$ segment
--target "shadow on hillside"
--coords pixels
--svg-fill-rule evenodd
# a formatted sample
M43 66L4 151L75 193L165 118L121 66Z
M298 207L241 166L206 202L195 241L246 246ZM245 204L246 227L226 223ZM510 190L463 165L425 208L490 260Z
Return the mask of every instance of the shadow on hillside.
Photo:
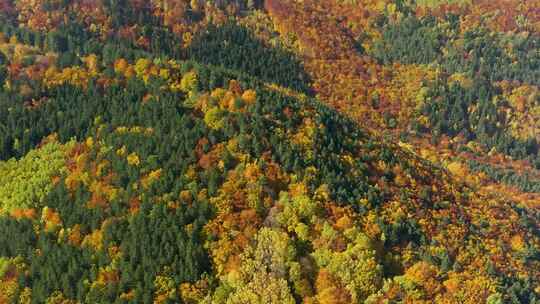
M250 29L229 23L219 27L212 26L195 37L188 51L188 57L200 63L220 66L246 73L267 82L271 82L306 93L310 92L310 78L304 70L302 63L296 58L294 54L284 49L268 47L255 37Z

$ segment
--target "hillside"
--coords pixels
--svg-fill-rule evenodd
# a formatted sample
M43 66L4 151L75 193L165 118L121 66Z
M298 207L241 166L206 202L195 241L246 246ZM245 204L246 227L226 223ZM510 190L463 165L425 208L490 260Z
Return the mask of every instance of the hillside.
M536 1L500 1L508 11L497 15L494 1L418 1L418 5L402 1L183 1L100 0L96 1L0 0L0 303L521 303L540 302L540 183L538 74L540 19Z

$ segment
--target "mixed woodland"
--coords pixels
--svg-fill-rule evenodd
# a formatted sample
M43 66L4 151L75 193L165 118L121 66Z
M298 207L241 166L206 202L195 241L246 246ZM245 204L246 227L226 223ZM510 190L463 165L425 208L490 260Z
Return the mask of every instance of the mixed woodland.
M501 304L540 303L540 0L26 0L0 0L0 303L42 304L111 303L209 303L224 304L277 303L296 304L394 303Z

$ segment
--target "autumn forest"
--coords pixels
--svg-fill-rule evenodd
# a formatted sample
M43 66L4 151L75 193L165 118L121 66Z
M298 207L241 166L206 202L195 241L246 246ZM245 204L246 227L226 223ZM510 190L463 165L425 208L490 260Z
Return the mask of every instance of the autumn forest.
M0 304L169 303L198 304L309 304L384 303L503 304L540 303L540 0L0 0Z

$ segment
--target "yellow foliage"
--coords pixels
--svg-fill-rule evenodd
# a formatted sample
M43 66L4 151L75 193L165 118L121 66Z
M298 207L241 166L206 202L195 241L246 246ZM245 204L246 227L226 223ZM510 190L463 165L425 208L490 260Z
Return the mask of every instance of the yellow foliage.
M31 288L27 287L25 287L19 296L19 303L22 304L31 304L31 300L32 292Z
M294 183L289 185L289 191L292 197L300 196L304 195L304 197L307 193L307 186L303 183Z
M189 47L191 44L193 37L193 36L190 32L186 32L182 35L183 47L185 48Z
M9 280L5 281L0 281L0 303L14 303L14 299L19 289L19 287L16 280Z
M144 188L148 188L152 183L159 179L162 173L162 169L158 169L152 171L145 177L141 180L141 184L142 184Z
M155 290L154 299L154 304L168 303L170 300L174 300L176 296L176 289L174 281L171 277L157 275L154 281Z
M434 302L441 303L460 303L469 304L486 303L491 303L487 300L496 294L496 283L489 277L479 274L472 276L462 273L449 272L449 278L442 283L447 291L443 294L437 294Z
M330 201L330 190L327 184L322 184L322 185L318 187L315 191L313 199L323 202L327 202Z
M97 74L78 66L73 67L68 67L61 70L63 71L59 71L54 67L49 67L46 71L44 75L43 81L46 86L50 87L62 85L66 83L72 84L72 85L85 87L88 83L91 77L93 77Z
M130 290L130 291L126 293L123 293L118 297L122 300L126 301L130 301L134 299L135 295L135 294L134 290Z
M65 297L60 291L54 291L51 296L48 298L47 299L45 304L76 304L77 302L73 300L67 299Z
M151 63L152 62L148 59L144 58L141 58L136 61L136 63L134 69L138 77L142 77L147 73L147 69L150 67Z
M193 284L194 283L182 283L179 288L180 296L184 303L190 304L194 304L201 303L203 299L208 291L208 282L204 279L202 279Z
M507 115L509 116L509 123L511 134L517 138L525 140L532 138L540 139L540 136L538 130L540 130L540 93L537 86L533 86L524 85L513 89L511 92L504 95L509 102L511 108L505 110Z
M95 54L91 54L89 55L81 58L82 60L85 64L86 65L89 72L94 75L98 73L98 58Z
M449 293L457 293L458 289L459 289L460 281L456 278L449 278L449 279L443 282L443 284L446 289Z
M252 104L255 103L256 99L256 93L254 90L248 89L250 90L247 90L243 93L241 98L248 104Z
M163 68L159 70L159 74L160 78L165 79L165 80L169 79L170 75L170 70L168 69L163 69Z
M211 97L216 99L219 100L223 99L225 95L227 92L228 91L222 88L215 88L211 93Z
M345 215L338 219L338 220L336 223L336 227L342 230L345 230L349 228L354 224L352 220L349 216Z
M153 76L158 76L160 72L160 70L157 66L153 65L152 65L149 70L149 74Z
M193 71L186 73L182 78L180 84L180 89L185 92L190 92L196 89L198 82L197 78L197 74Z
M82 242L82 246L89 246L97 250L99 250L102 248L102 244L103 234L101 230L97 229L90 234L85 236Z
M140 160L138 155L134 152L127 156L127 160L128 164L135 166L139 166L140 164Z
M198 12L201 8L202 4L200 0L190 0L190 7L191 7L193 11Z
M87 147L90 148L93 146L94 142L93 138L92 137L88 137L86 140L86 142L85 142Z
M456 176L462 178L464 178L468 176L468 171L467 167L462 164L461 163L456 161L456 162L449 163L447 167L450 172Z
M316 128L314 123L309 119L305 119L302 126L298 129L296 134L293 135L293 141L294 143L299 145L305 149L307 153L309 153L311 149L313 142L315 131Z
M521 235L517 234L513 236L510 241L511 247L514 251L522 251L525 249L525 245L526 245Z
M204 120L207 125L211 128L215 130L221 129L222 128L224 124L223 117L224 112L220 109L216 107L209 110L205 113Z
M403 277L410 281L419 286L423 286L427 290L435 294L440 287L437 281L437 268L427 263L422 261L415 264L407 270Z
M465 73L455 73L450 76L448 80L450 84L454 82L457 83L464 88L468 89L468 88L472 87L473 83L472 79L468 78Z
M116 150L116 154L121 157L125 156L127 152L127 149L125 145L122 146L122 147Z

